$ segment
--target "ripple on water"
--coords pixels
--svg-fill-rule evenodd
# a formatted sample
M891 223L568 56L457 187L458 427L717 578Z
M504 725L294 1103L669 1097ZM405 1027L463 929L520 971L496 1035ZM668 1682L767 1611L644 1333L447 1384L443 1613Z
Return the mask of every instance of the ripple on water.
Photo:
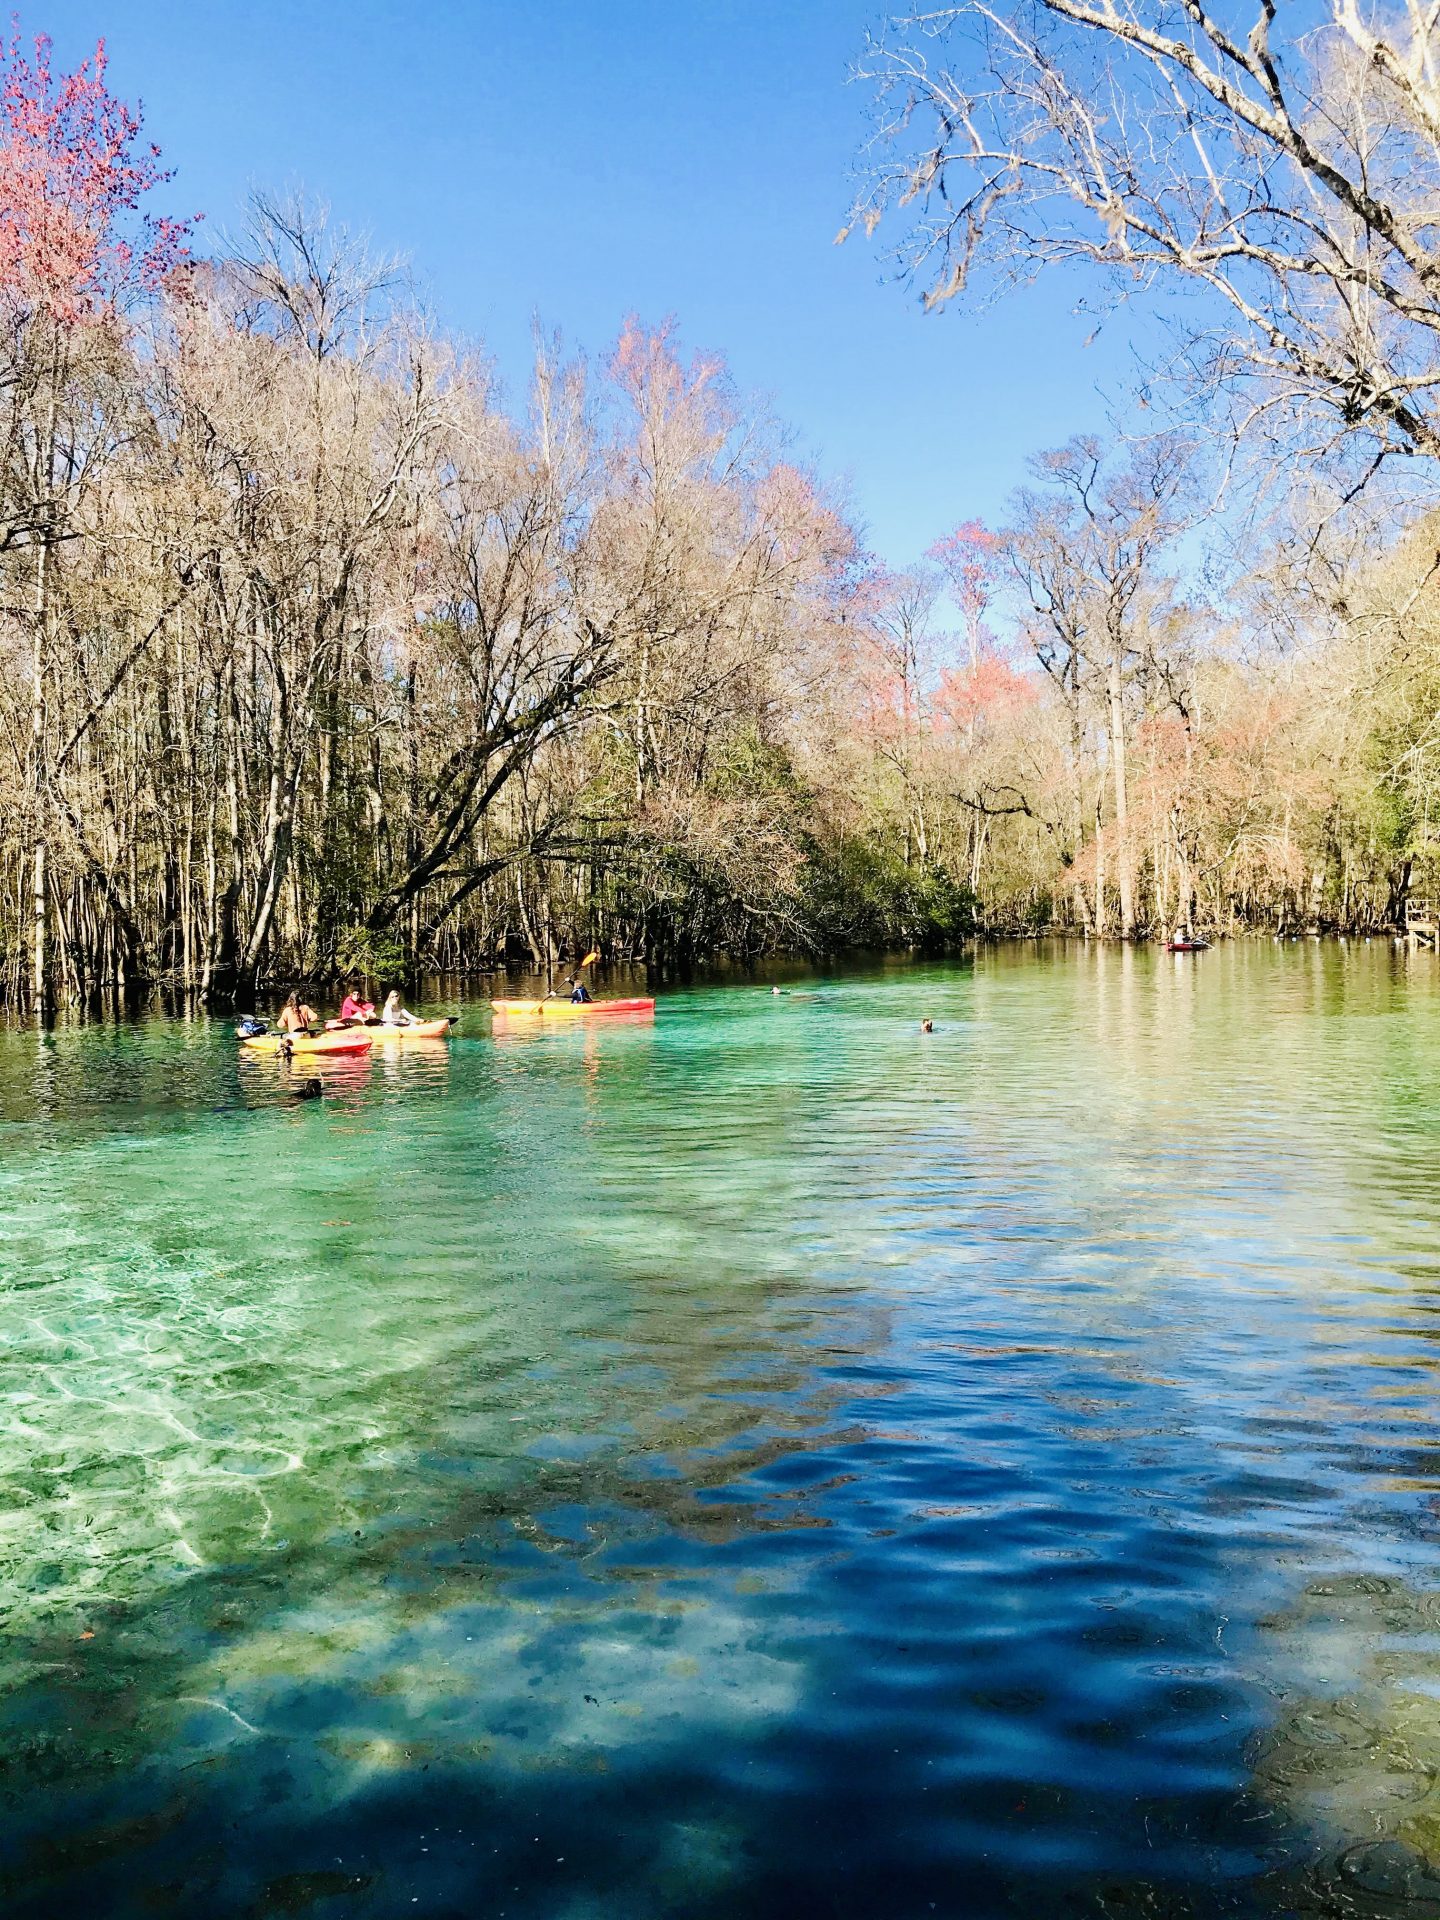
M499 1036L471 1012L448 1049L326 1066L324 1100L294 1105L275 1063L237 1061L224 1029L193 1021L0 1037L0 1608L0 1819L15 1911L555 1915L1316 1914L1440 1914L1440 1493L1431 1354L1440 1204L1440 1001L1434 972L1398 971L1383 950L1223 948L1182 972L1147 954L987 952L973 966L837 978L816 1001L731 987L672 995L653 1024Z

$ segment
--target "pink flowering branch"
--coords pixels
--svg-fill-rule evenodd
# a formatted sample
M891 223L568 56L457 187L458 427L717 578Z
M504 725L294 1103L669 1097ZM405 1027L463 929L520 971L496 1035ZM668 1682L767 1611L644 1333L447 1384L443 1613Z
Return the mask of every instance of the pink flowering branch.
M104 84L107 60L104 42L70 74L54 73L49 39L37 35L28 52L15 22L8 42L0 43L0 301L23 312L41 313L70 326L106 317L136 295L154 290L186 257L190 222L138 214L143 195L169 179L154 145L141 145L142 113L115 98Z

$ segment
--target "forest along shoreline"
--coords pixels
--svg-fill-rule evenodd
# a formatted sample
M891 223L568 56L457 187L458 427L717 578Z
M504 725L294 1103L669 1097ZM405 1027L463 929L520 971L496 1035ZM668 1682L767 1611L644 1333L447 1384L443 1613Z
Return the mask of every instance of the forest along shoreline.
M446 972L420 970L403 978L404 993L427 1019L437 1008L488 1011L500 1000L570 999L572 978L584 979L597 1001L696 989L787 994L884 975L898 986L939 963L967 977L984 956L1073 961L1085 955L1144 955L1186 966L1205 955L1262 946L1343 953L1348 946L1387 952L1400 968L1418 960L1423 978L1435 973L1440 961L1434 942L1414 934L1345 935L1311 930L1284 935L1241 931L1232 936L1197 936L1194 947L1177 949L1164 935L1128 943L1067 934L980 935L935 952L859 948L822 959L802 954L777 954L745 963L720 956L667 970L622 958L581 968L578 960L557 955L550 969L525 963ZM154 1018L187 1021L213 1014L225 1024L233 1013L273 1020L290 993L315 1001L317 1024L334 1014L347 990L374 995L391 983L350 974L345 981L261 981L241 1008L206 1003L194 988L173 980L131 981L122 986L100 986L83 998L48 1005L43 1016L46 1027L139 1022ZM0 1006L0 1031L34 1031L34 1011L22 1001Z
M790 460L781 427L734 386L724 362L634 318L594 366L540 347L524 400L507 405L484 358L437 329L382 262L305 201L257 194L238 238L207 255L192 224L141 213L165 176L133 113L105 91L103 51L64 83L17 41L8 68L30 142L5 149L0 199L29 211L0 265L0 634L0 993L12 1008L85 1002L99 990L162 982L216 1005L249 1004L262 985L554 964L587 951L669 975L703 961L885 949L940 953L975 935L1051 932L1109 938L1314 930L1435 937L1440 757L1426 750L1440 698L1440 588L1429 521L1358 553L1324 603L1303 596L1284 531L1211 590L1226 550L1209 536L1200 431L1076 440L1039 454L1002 527L963 519L909 568L878 561L825 477ZM75 253L40 246L48 194L89 194Z

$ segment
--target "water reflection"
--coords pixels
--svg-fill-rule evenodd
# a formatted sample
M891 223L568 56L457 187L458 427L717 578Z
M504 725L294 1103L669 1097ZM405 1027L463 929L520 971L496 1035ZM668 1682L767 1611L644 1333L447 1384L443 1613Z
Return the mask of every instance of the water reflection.
M471 1014L452 1044L324 1063L325 1099L293 1108L282 1074L203 1026L84 1030L0 1047L0 1264L3 1683L0 1819L17 1911L580 1915L1424 1913L1434 1891L1436 1469L1433 1380L1440 1007L1433 979L1374 954L1305 946L1170 957L1108 952L982 954L974 967L832 980L819 1001L738 990L676 993L642 1030L597 1022L501 1037Z

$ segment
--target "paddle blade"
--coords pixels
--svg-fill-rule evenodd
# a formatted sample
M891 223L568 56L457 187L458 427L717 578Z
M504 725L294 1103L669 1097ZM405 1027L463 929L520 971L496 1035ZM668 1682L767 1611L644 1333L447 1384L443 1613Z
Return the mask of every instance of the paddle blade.
M579 964L582 968L591 964L600 957L599 950L591 950Z

